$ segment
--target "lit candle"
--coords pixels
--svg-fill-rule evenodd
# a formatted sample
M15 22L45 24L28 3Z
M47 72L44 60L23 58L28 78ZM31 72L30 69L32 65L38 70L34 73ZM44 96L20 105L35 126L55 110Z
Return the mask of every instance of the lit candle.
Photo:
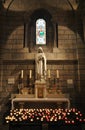
M32 70L30 70L29 78L32 78Z
M23 70L21 70L21 78L23 78Z
M59 77L59 70L56 70L56 73L58 79Z
M48 78L52 77L50 75L50 70L48 70Z

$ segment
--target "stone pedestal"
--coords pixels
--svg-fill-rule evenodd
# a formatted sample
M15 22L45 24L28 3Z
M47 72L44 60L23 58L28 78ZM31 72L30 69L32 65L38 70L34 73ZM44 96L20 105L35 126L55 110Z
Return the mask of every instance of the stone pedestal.
M36 80L35 83L35 97L38 98L46 98L46 82L44 81Z

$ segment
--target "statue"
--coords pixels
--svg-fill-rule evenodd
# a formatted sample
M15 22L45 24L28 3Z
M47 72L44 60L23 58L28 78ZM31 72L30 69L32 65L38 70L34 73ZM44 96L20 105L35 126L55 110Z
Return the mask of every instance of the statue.
M42 48L40 46L38 49L38 53L37 53L35 58L36 68L35 67L36 80L46 80L46 73L47 69L46 64L46 58Z

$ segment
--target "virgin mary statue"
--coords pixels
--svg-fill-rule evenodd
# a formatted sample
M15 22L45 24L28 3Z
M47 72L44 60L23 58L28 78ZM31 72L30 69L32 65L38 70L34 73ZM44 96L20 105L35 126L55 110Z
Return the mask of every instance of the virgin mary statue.
M38 51L35 58L36 69L35 67L36 80L46 80L46 73L47 69L46 64L46 57L44 53L42 48L40 47L39 46Z

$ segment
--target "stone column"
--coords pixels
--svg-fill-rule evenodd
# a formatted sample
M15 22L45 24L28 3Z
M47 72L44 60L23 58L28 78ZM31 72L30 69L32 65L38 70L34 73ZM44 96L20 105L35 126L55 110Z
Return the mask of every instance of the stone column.
M30 45L29 40L30 36L29 35L30 23L30 19L28 20L29 19L24 20L26 21L24 25L24 48L29 50L30 46L27 45Z
M84 39L84 43L85 41L85 16L83 19L83 27Z
M56 50L58 46L57 43L58 45L57 40L57 32L56 34L57 30L57 26L55 25L57 25L56 18L53 18L52 20L54 31L54 43L53 52L56 52ZM56 17L56 16L55 15L55 17Z
M24 35L25 39L24 47L28 47L28 23L25 23L24 27L25 33L25 37Z
M56 26L57 28L56 23L56 19L54 17L52 20L54 31L54 48L58 47L57 46L57 34L56 33L57 29ZM55 17L56 17L56 16L55 15Z
M56 34L56 23L57 22L53 23L54 29L54 48L57 47L57 41L56 37L57 39Z
M4 62L0 61L0 93L2 91L3 79L3 63Z

